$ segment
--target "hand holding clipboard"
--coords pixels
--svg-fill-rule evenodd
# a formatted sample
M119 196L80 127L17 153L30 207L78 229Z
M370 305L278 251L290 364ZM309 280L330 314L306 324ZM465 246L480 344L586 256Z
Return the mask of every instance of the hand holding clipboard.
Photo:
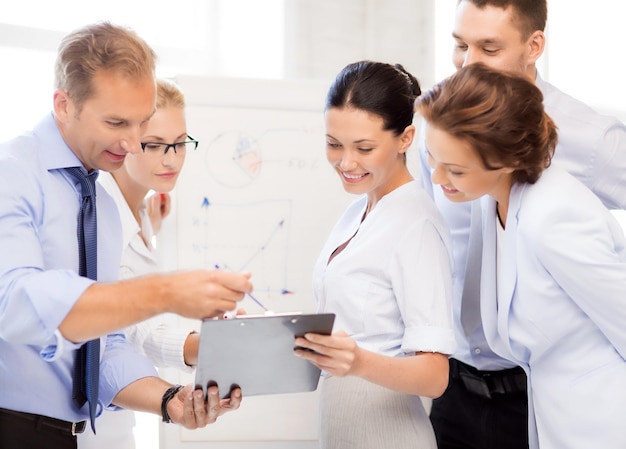
M268 316L262 315L237 315L235 319L217 320L210 319L203 321L200 333L199 355L195 382L197 388L202 388L206 395L207 387L217 385L223 396L227 398L233 388L240 387L244 396L264 395L314 391L317 387L321 370L316 366L304 359L294 355L295 339L307 333L330 335L334 322L335 314L315 314L285 313Z

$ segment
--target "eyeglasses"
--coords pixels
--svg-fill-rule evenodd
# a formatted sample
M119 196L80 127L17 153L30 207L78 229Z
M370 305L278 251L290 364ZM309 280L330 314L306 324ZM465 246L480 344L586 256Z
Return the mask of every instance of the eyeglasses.
M175 154L185 154L186 151L194 151L197 147L199 142L187 134L187 141L179 142L170 144L154 142L141 142L141 147L144 153L156 156L162 156L168 153L169 149L172 148Z

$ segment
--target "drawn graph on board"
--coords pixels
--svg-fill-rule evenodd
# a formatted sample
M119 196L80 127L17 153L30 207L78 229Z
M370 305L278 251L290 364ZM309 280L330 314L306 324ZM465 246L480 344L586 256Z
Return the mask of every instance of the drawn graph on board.
M258 175L262 159L261 150L258 138L247 135L240 131L227 131L217 136L209 145L207 153L207 170L220 184L233 188L244 187L253 181Z
M202 209L196 224L200 228L199 233L204 236L204 240L193 244L194 251L202 254L204 267L218 267L238 272L245 271L253 273L256 279L255 284L255 293L271 298L292 293L289 276L289 264L288 237L291 220L291 211L292 205L290 200L270 200L252 203L232 204L212 203L207 197L202 200ZM212 233L210 229L222 229L235 225L240 231L235 239L225 240L223 236ZM253 225L255 233L246 230L244 223L249 221L251 217L255 217Z
M320 126L306 129L292 129L284 128L263 130L260 135L254 135L238 130L225 131L216 136L208 145L206 156L207 160L207 171L218 183L228 188L243 188L254 182L261 173L264 168L279 165L285 165L289 168L302 167L310 164L310 168L314 168L318 162L317 155L307 162L302 156L292 156L282 160L278 146L282 143L277 140L283 140L282 144L291 139L298 139L316 137L316 142L322 135L323 130ZM302 140L298 142L294 140L293 144L306 147L307 142ZM323 147L318 147L319 154L323 156ZM316 143L324 145L321 141Z
M271 110L265 111L259 119L259 111L245 111L225 108L195 110L188 114L188 129L200 142L198 150L188 156L178 186L179 230L179 259L182 267L222 267L235 271L247 271L252 273L256 296L276 311L314 311L310 282L311 270L325 237L347 201L336 178L325 159L322 120L322 113L290 111L289 115ZM220 126L227 123L240 123L240 127ZM249 122L243 121L250 115Z

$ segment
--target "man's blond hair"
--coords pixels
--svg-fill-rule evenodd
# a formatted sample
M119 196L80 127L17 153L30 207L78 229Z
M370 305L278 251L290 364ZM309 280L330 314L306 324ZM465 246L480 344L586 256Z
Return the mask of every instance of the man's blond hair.
M149 45L131 29L115 25L109 22L100 22L85 26L72 32L63 38L60 44L55 66L55 88L65 90L79 110L86 100L92 96L94 88L92 81L96 73L103 71L119 74L132 80L140 80L146 77L155 77L156 55Z

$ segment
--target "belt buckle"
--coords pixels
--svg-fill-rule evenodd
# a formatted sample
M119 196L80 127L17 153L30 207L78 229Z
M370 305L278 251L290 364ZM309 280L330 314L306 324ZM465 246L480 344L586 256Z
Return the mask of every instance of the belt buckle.
M80 421L82 422L72 422L71 425L71 434L72 436L76 436L84 432L86 426L86 422L84 421Z
M459 375L463 384L468 391L477 395L491 399L492 397L490 389L486 381L482 378L478 376L473 375L469 373L459 372Z
M510 393L510 388L508 390L505 378L494 376L488 376L486 379L488 385L491 392L494 393L503 394Z

